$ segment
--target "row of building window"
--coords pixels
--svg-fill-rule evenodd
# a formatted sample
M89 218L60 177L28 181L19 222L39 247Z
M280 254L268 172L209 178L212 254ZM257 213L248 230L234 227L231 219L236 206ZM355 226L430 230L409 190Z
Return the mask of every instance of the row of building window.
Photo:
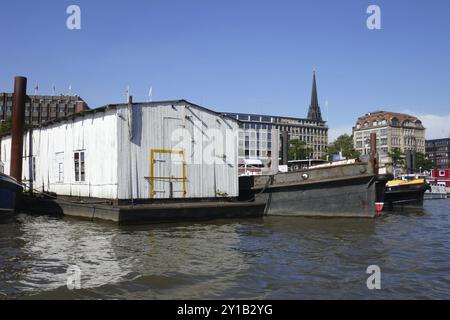
M313 128L296 127L288 126L279 126L279 130L282 131L287 131L293 134L311 134L319 136L326 136L327 134L326 130L319 129Z
M429 147L438 147L449 148L446 146L450 146L450 137L449 139L439 140L427 141L426 146Z
M244 121L248 121L265 122L274 122L274 117L255 115L243 115L239 114L241 115L236 115L236 119L239 120Z
M424 140L420 139L417 139L413 137L404 137L403 141L405 145L416 146L424 146ZM359 137L356 141L356 146L357 148L361 148L366 144L368 144L369 139L367 138L362 140ZM402 139L399 137L392 137L391 140L391 144L395 146L400 146L401 144ZM388 138L379 138L381 139L377 139L377 144L380 145L388 145Z
M272 144L269 140L269 142L264 141L258 142L260 141L246 141L240 140L239 143L239 147L245 147L245 149L268 149L270 150L272 146Z
M450 162L448 158L445 158L441 159L433 159L432 162L438 164L446 164L450 163Z
M254 129L259 130L261 129L266 130L270 130L272 129L272 125L268 124L252 123L245 123L242 125L243 129Z
M373 127L377 126L386 125L387 123L386 119L381 121L374 121L372 124ZM369 126L369 122L365 122L363 125L364 128L368 128ZM356 125L357 129L360 129L361 127L361 125L359 124Z
M404 129L400 130L399 128L391 128L390 131L392 136L398 136L402 135L407 136L416 136L422 132L424 132L423 131L412 129ZM386 128L387 129L373 130L368 130L355 132L355 136L356 138L367 137L367 139L370 135L370 133L376 133L378 137L379 136L384 136L388 135L388 129Z
M253 131L240 131L239 134L239 138L242 139L249 139L266 140L270 140L272 139L272 135L271 132Z
M298 127L286 126L272 126L271 124L251 123L244 123L242 126L243 129L267 130L272 130L272 128L277 128L281 131L288 131L295 134L312 134L320 136L324 136L328 135L326 130L311 128Z
M327 143L327 139L323 139L319 138L316 136L290 136L290 139L298 139L307 143L321 144L326 145Z
M85 151L75 151L73 154L74 174L74 178L75 182L86 182L85 163ZM55 153L54 163L55 173L55 183L64 183L64 152ZM36 157L32 157L32 172L33 180L36 180Z
M49 108L51 112L55 113L57 109L61 113L69 112L73 112L75 111L75 107L73 105L69 106L63 105L58 108L56 106L52 106L44 105L40 109L39 105L33 105L32 110L33 112L37 112L41 109L42 112L46 112ZM2 104L1 106L0 104L0 113L3 113L4 111L8 112L12 112L12 106L7 106L5 109ZM30 112L30 107L26 106L25 110L26 114Z
M271 157L271 151L269 150L249 150L239 149L239 157L252 158L266 158Z
M235 114L228 114L228 115L236 118L237 120L244 121L265 122L272 123L291 122L298 125L317 125L317 123L313 121L310 121L306 119L294 119L282 118L267 116L261 115L257 115Z
M408 121L404 121L401 125L405 127L422 127L422 125L420 121L419 121L415 123ZM384 126L388 125L387 120L383 120L379 121L373 121L372 124L373 127L380 126ZM368 128L370 123L369 122L365 122L362 126L358 123L356 126L357 129L364 128ZM394 126L399 126L399 122L393 119L392 121L391 119L391 125Z
M449 153L441 152L438 152L434 153L430 153L429 156L430 158L437 157L449 157Z
M357 132L355 133L355 137L358 138L362 138L369 139L370 135L370 133L376 133L378 137L379 136L387 136L388 132L388 130L386 129L382 129L380 130L376 130Z
M442 147L430 148L428 145L427 148L430 151L428 152L439 151L448 151L449 149L449 147L445 146Z

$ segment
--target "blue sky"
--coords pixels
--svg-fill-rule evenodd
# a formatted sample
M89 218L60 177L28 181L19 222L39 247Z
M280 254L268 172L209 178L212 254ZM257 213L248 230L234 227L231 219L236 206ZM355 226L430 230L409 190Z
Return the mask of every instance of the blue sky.
M428 137L449 136L450 129L450 0L418 1L374 1L354 0L276 1L250 0L112 1L95 0L83 1L47 0L39 1L2 1L0 17L0 91L11 91L15 74L28 76L30 94L35 84L39 83L39 94L51 94L54 83L58 93L67 93L69 85L93 107L125 101L125 90L128 84L135 101L147 99L149 88L153 86L153 100L162 100L183 98L219 111L277 114L305 118L309 104L313 67L317 70L319 100L325 119L329 121L331 139L340 132L349 132L357 117L369 111L381 109L410 112L424 118ZM66 25L66 9L71 3L81 7L81 30L67 30ZM366 28L367 8L370 4L380 5L382 30L370 30Z

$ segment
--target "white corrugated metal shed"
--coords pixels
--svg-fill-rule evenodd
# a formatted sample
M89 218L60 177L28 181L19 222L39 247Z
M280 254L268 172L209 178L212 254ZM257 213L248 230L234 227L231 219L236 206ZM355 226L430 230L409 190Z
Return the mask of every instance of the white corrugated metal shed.
M110 105L45 124L32 130L32 156L35 161L29 162L29 131L24 138L24 151L23 176L28 181L31 173L34 177L33 182L34 189L54 192L60 195L64 195L110 199L195 198L234 197L238 196L238 162L237 157L238 139L238 124L236 120L183 100L172 101ZM9 136L1 138L1 159L5 165L5 173L9 174L11 138Z

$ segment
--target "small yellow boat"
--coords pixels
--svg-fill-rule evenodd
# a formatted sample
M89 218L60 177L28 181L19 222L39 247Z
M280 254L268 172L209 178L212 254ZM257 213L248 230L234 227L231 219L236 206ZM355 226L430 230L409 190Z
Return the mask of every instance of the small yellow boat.
M387 182L385 188L384 201L388 208L392 208L396 206L423 206L424 193L429 187L424 178L418 178L410 177L406 176L401 179L392 180Z
M419 179L414 179L410 181L407 181L398 179L389 181L386 183L386 187L406 186L411 185L421 184L425 183L425 179L421 178L417 178Z

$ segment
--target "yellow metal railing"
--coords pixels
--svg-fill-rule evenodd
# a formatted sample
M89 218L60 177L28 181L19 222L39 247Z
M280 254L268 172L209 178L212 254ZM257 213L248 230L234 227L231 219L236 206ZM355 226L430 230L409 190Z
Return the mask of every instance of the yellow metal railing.
M182 187L183 197L185 197L187 192L186 191L186 167L185 154L183 150L173 150L155 149L151 149L150 162L150 178L149 176L150 182L150 198L154 198L155 192L154 188L154 184L155 180L182 180ZM155 153L170 154L177 154L181 155L183 159L182 162L182 177L167 177L159 176L155 177L154 172Z

